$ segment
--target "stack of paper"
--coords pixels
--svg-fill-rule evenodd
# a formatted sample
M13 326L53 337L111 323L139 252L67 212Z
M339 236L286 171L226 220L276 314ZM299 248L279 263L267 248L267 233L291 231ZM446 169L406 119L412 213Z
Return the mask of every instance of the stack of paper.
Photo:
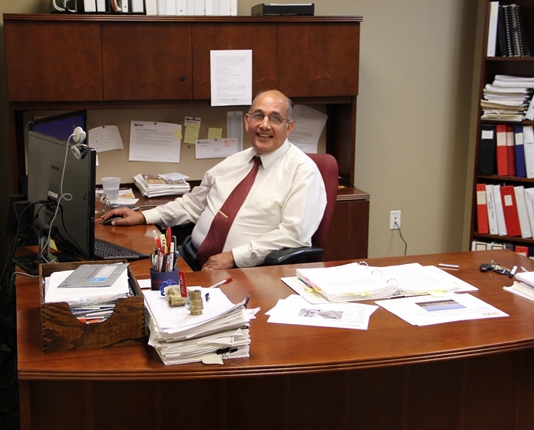
M151 198L152 197L171 195L181 195L190 191L190 184L185 180L189 177L179 173L170 173L166 174L160 174L156 175L150 174L136 174L134 177L134 182L139 189L143 196Z
M534 272L518 272L515 276L516 280L511 287L502 287L506 290L513 293L534 301Z
M128 264L82 264L75 270L70 270L54 272L49 277L45 278L45 286L44 303L68 302L73 314L80 320L84 322L101 322L108 318L113 312L117 299L131 297L133 293L129 286L127 270Z
M520 122L532 115L528 112L532 99L534 84L534 77L527 78L507 75L496 75L492 84L486 84L481 102L482 111L483 111L482 119Z
M220 289L214 288L210 289L197 287L188 289L200 289L203 300L203 311L201 315L191 315L186 307L170 307L159 291L144 291L146 305L149 315L148 321L150 332L149 345L154 347L165 365L191 363L189 362L222 363L223 358L234 358L249 357L250 338L248 329L249 325L250 314L245 311L245 302L233 304ZM209 293L209 300L205 297Z

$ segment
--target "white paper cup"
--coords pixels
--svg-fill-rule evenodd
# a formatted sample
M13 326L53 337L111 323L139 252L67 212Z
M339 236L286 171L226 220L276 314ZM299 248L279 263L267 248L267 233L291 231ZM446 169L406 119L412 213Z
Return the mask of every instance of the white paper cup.
M118 199L120 183L121 178L117 177L105 177L101 179L104 193L105 193L108 200L112 203L117 203Z

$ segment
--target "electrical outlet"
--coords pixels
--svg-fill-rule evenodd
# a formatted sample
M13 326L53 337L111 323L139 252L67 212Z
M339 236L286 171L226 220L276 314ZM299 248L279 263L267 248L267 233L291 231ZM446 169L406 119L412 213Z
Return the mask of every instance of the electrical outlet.
M399 210L395 210L390 212L390 230L396 229L400 229L401 225L401 211Z

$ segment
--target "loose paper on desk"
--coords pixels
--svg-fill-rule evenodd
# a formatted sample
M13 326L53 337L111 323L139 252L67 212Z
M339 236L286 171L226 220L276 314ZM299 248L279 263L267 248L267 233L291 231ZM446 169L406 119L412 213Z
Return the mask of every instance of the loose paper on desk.
M317 153L319 139L326 123L328 116L321 112L304 105L295 105L293 112L294 127L291 133L290 141L306 153Z
M428 325L467 320L492 318L509 316L507 314L477 298L468 293L462 294L451 293L442 297L422 296L418 296L388 300L384 300L376 301L375 303L413 325L424 326Z
M250 106L252 100L251 96L252 92L252 50L211 50L210 55L211 95L211 106L236 106L243 105Z
M269 316L268 322L273 323L315 326L367 330L370 317L378 307L374 305L351 303L337 303L319 304L313 305L301 297L293 294L287 298L278 302L276 306L267 313Z
M203 139L201 140L197 140L195 151L196 159L223 158L227 157L238 152L237 139Z
M180 154L182 130L181 125L161 122L139 121L131 121L130 134L130 144L129 161L171 162L179 163L180 159Z
M120 150L124 149L123 142L118 127L114 125L103 125L105 126L96 127L89 130L89 138L90 146L96 149L98 154L99 153L112 150Z

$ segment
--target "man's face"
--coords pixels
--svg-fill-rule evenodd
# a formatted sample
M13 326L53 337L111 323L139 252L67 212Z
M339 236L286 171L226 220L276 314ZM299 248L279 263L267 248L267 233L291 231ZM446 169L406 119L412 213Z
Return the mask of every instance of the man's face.
M245 115L244 122L252 145L257 154L263 154L271 152L279 148L284 142L293 128L294 124L292 121L286 121L287 117L287 112L286 99L282 94L277 91L268 91L259 95L251 107L250 112ZM280 124L273 124L269 119L270 115L283 119ZM260 121L261 114L265 115Z

